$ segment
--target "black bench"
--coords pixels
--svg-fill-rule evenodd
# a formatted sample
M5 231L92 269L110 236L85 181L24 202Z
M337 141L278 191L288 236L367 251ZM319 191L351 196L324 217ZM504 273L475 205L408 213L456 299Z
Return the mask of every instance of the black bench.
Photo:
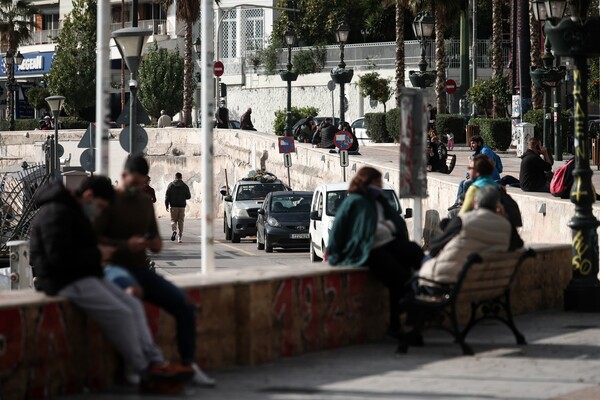
M464 355L474 355L473 349L465 342L466 337L471 329L480 321L486 319L497 319L509 327L515 336L518 345L526 344L525 338L518 330L513 320L510 297L512 287L521 265L527 258L535 257L535 252L530 249L515 252L487 254L483 256L474 253L468 257L458 277L457 282L452 284L442 283L420 278L421 283L427 282L428 286L438 287L438 294L434 295L419 294L410 296L402 300L401 308L406 311L412 320L416 334L420 334L426 322L431 322L454 336L455 342L460 345ZM457 308L459 302L470 304L470 320L462 330L458 323ZM399 340L397 353L407 353L411 335L402 334Z

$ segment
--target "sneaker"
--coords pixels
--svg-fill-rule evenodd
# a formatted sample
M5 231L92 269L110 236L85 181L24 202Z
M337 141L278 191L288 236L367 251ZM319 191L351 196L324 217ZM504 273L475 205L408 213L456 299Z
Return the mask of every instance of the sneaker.
M176 239L177 233L175 230L172 234L171 239L171 241L175 241Z
M184 243L182 242L182 238L181 234L178 238L178 243Z
M212 388L216 386L216 380L207 376L199 367L196 363L190 364L194 372L192 379L192 383L196 386L208 388Z
M124 377L127 383L133 386L135 386L139 385L141 381L141 377L131 366L127 365L124 372Z

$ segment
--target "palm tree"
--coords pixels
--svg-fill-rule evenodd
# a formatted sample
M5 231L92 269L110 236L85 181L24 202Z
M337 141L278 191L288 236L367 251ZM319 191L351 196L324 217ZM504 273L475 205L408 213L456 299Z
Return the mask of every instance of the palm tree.
M400 98L402 87L404 87L405 79L405 60L404 34L405 20L404 15L409 2L408 0L395 0L395 17L396 39L396 54L395 67L396 89L395 97L396 101L396 107L400 107Z
M540 43L541 31L539 22L535 18L530 5L530 43L531 49L530 51L532 63L535 67L540 68L543 66L541 55L542 51ZM543 95L544 90L533 85L532 86L532 109L541 109L543 106Z
M492 78L497 78L503 75L503 65L502 42L502 7L505 0L492 0ZM504 113L505 105L500 102L497 96L493 95L493 117L495 118L503 115Z

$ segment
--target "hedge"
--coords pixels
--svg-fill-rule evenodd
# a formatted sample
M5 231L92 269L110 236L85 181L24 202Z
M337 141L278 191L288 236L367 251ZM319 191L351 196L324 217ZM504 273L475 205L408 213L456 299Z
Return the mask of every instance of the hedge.
M60 117L59 121L61 129L85 129L89 126L89 122L75 117ZM15 131L31 131L37 129L39 125L39 119L15 119ZM9 130L9 125L8 121L2 121L0 126L0 130L7 131Z
M443 135L445 130L448 129L454 134L455 143L466 143L466 134L464 124L464 117L459 114L436 114L435 126L438 136Z
M303 118L306 118L310 116L317 116L319 112L319 109L314 107L309 106L307 107L291 107L291 122L292 126L298 121ZM283 136L285 132L286 114L286 109L275 111L275 120L273 124L274 133L279 136Z
M543 109L532 109L526 113L523 117L523 122L526 122L534 124L534 133L535 137L542 139L543 137L543 125L544 113ZM563 149L567 148L566 144L568 139L572 134L574 129L570 114L563 110L561 114L561 128Z
M381 113L368 113L364 115L367 132L367 134L372 141L376 143L389 143L393 142L393 139L388 133L386 125L386 113L379 112Z
M485 144L495 150L505 151L509 147L512 139L511 132L511 120L508 118L471 118L468 125L480 126L480 134L484 140Z
M394 142L399 142L401 122L401 111L398 107L390 110L386 114L386 127L388 134Z

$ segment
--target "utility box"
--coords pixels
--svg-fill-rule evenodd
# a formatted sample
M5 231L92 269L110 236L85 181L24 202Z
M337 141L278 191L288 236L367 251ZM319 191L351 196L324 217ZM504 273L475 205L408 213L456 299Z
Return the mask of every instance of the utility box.
M63 184L67 189L76 190L84 180L90 176L84 171L80 170L72 170L62 173L63 180Z
M517 157L521 157L528 149L528 140L534 137L534 125L530 123L519 123L514 126L515 131L512 136L515 138L517 143L516 150Z

